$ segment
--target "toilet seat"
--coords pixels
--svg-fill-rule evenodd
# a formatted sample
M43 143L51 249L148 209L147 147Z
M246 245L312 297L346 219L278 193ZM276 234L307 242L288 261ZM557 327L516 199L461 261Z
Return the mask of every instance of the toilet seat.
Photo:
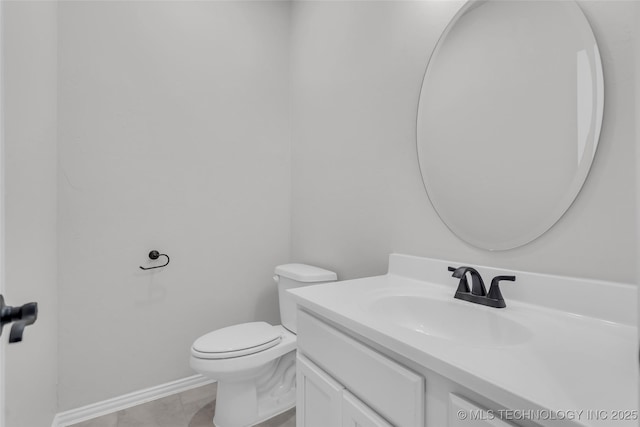
M297 337L280 325L272 326L282 337L280 341L272 347L255 353L246 355L242 357L233 357L214 359L207 358L204 352L202 358L192 347L191 351L190 364L193 369L205 375L220 381L225 381L230 378L235 380L239 377L243 377L242 372L246 372L258 369L275 360L287 353L296 350Z
M273 326L265 322L251 322L235 325L217 330L204 335L196 340L192 347L192 354L196 357L203 359L226 359L249 355L260 352L275 346L282 340L280 329Z

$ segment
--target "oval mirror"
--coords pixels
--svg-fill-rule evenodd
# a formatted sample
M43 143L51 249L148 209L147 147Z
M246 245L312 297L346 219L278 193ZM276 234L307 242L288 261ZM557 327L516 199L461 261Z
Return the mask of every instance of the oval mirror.
M417 147L421 173L429 198L441 219L458 237L475 246L491 250L504 250L524 245L547 231L567 210L579 192L588 173L596 151L602 121L604 92L601 60L594 35L580 8L574 1L512 1L488 0L467 2L455 16L441 37L431 57L424 77L417 117Z

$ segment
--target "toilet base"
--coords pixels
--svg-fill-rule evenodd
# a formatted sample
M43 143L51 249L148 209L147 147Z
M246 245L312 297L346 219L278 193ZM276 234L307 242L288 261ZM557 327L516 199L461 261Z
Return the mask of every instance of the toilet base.
M215 413L212 424L217 427L247 427L255 425L294 407L296 398L295 369L295 359L296 351L293 350L275 360L264 368L256 377L244 379L239 381L219 380Z

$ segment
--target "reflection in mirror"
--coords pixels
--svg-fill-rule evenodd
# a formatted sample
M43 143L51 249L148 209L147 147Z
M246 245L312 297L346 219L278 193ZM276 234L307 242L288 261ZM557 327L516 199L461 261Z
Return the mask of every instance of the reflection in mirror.
M441 37L432 55L424 77L417 117L417 146L421 172L428 195L439 216L458 237L475 246L491 250L504 250L524 245L547 231L569 208L584 183L596 151L603 113L603 78L601 61L595 37L581 10L574 1L545 2L488 0L469 2L458 12Z

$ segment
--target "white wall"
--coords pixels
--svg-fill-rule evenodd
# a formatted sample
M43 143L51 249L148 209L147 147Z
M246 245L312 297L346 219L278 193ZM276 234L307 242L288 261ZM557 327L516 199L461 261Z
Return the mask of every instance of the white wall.
M604 63L605 85L605 115L598 152L585 186L568 213L546 234L524 247L502 252L487 252L469 246L450 233L437 216L427 197L421 180L415 146L415 118L421 82L429 56L440 34L461 3L450 2L296 2L292 14L293 109L292 200L292 254L295 261L316 263L336 271L343 278L382 274L386 271L388 254L394 252L461 261L476 264L557 274L631 282L636 278L636 226L635 147L632 37L633 31L633 2L611 1L580 3L594 30Z
M3 40L5 129L5 226L6 270L5 299L9 305L19 305L31 301L37 301L39 305L38 321L25 329L22 343L7 345L6 350L6 427L32 427L49 425L56 409L57 363L57 290L56 286L57 266L56 195L57 191L56 142L56 4L52 2L21 2L5 1L3 5L2 36ZM4 327L2 340L7 341L10 327Z
M251 320L278 322L276 286L271 279L275 265L289 261L290 199L290 130L288 106L288 45L290 9L286 2L62 2L59 6L59 199L60 379L59 395L60 411L194 374L188 363L190 346L196 337L216 328ZM153 248L171 255L168 268L143 273L137 266L148 264L147 253Z

